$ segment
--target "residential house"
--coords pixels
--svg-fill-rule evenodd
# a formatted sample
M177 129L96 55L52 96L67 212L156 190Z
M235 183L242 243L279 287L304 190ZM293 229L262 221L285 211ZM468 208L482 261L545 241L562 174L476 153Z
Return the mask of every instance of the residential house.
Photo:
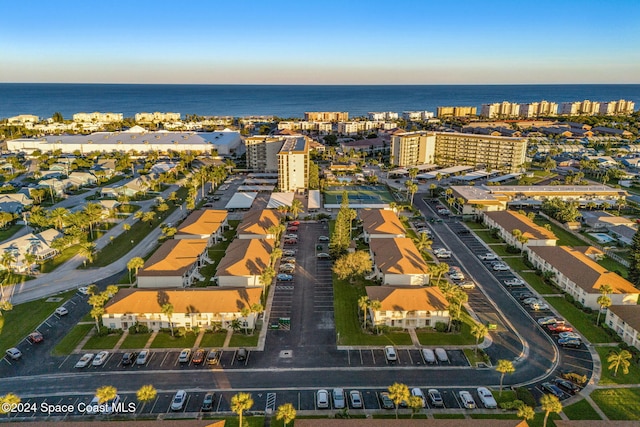
M120 195L124 195L128 197L132 197L138 194L150 191L152 187L152 181L154 180L154 176L150 175L142 175L125 182L119 182L108 187L101 188L101 197L116 197Z
M136 324L147 326L150 330L157 331L161 328L169 328L171 323L174 329L183 327L189 330L195 327L209 329L219 325L223 328L229 329L233 326L234 320L238 320L242 328L253 329L259 313L253 312L244 317L241 313L243 309L249 309L255 304L260 303L262 289L223 289L202 288L198 289L178 289L156 290L125 289L118 292L114 298L105 305L102 320L103 325L111 329L126 329ZM168 302L173 306L173 312L170 318L162 311L162 306Z
M605 320L605 324L615 331L622 339L627 344L640 350L640 306L636 305L613 305L608 308Z
M203 279L198 272L198 268L211 261L208 257L206 241L198 240L168 240L162 244L150 258L145 262L143 268L138 271L137 283L139 288L176 288L189 287L197 280Z
M227 214L227 210L204 209L206 210L197 210L193 212L180 224L173 239L203 239L207 241L207 246L210 246L218 242L222 237L225 227L228 228Z
M6 193L4 194L0 194L0 211L12 213L16 214L20 214L25 208L30 206L33 204L33 200L29 198L26 194L20 193Z
M601 230L620 225L625 225L630 226L635 224L635 221L625 217L615 215L602 211L581 211L581 214L583 223L595 230Z
M616 238L620 243L625 245L630 246L637 231L635 223L634 226L624 225L619 225L613 226L608 229L610 234Z
M276 235L269 229L280 224L280 217L277 212L267 209L261 210L252 210L247 213L242 220L237 229L237 239L275 239Z
M370 239L387 238L402 238L406 237L404 227L396 214L392 210L376 209L365 209L358 212L363 224L364 241L369 243Z
M34 262L43 262L54 257L58 254L58 250L51 247L53 241L58 238L62 237L62 233L53 228L48 229L36 234L30 233L5 242L0 245L0 253L9 252L13 255L13 261L9 266L11 270L21 273L26 272L31 269L32 265L27 262L26 255L28 254L33 255ZM4 266L0 266L0 268L4 268Z
M260 276L270 264L271 260L270 255L274 248L275 240L251 239L235 239L228 247L216 270L216 277L219 286L223 287L227 286L238 287L262 287L266 284L261 283Z
M497 211L495 212L484 212L483 217L483 221L488 227L497 229L500 236L507 244L514 246L522 250L526 247L539 246L555 246L558 239L553 232L543 227L536 224L525 215L512 211ZM517 236L513 234L514 230L520 230L523 241L518 240Z
M68 181L75 187L82 187L91 185L95 185L97 182L97 177L92 173L79 171L75 171L70 173L68 177Z
M377 311L369 308L369 315L375 325L382 325L406 329L410 328L435 327L437 322L448 324L450 319L447 300L438 287L407 287L385 286L366 286L366 293L370 301L380 301L380 307Z
M116 164L117 164L115 159L99 159L91 169L96 177L101 175L108 179L112 178L116 173Z
M566 246L534 246L528 248L529 258L534 267L544 272L549 272L553 274L552 280L562 289L586 307L593 309L599 309L597 299L601 294L599 289L603 285L609 285L614 291L609 295L613 305L637 304L640 291L631 283L617 274L606 269L597 263L582 252Z
M374 274L383 284L392 285L425 285L429 283L429 268L425 261L413 242L410 238L397 238L393 238L371 239L369 243L370 247L370 253L373 260L374 267Z

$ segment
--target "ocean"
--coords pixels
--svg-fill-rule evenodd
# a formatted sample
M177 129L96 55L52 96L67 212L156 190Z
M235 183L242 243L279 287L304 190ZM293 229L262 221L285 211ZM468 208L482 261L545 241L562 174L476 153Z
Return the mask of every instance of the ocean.
M152 85L130 84L54 84L0 83L0 119L22 114L32 114L45 118L58 111L67 119L71 119L74 113L95 111L120 113L129 118L139 112L177 112L183 114L243 116L254 115L274 115L280 117L303 117L304 111L348 111L351 117L362 116L371 111L394 111L427 110L435 113L438 106L476 106L480 110L481 104L506 101L522 103L545 100L559 103L586 99L603 102L622 99L634 101L640 108L640 85L439 85L315 86L293 85Z

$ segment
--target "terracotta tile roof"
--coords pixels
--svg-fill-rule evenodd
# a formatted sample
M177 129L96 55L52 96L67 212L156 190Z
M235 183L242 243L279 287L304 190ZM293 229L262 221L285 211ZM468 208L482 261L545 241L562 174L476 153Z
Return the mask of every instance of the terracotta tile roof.
M485 214L503 228L509 232L515 229L522 231L523 235L533 240L542 240L557 239L554 233L547 229L536 224L524 215L511 211L496 211L492 212L485 212Z
M435 286L429 287L417 287L413 286L409 287L385 286L366 286L366 293L370 300L377 300L381 302L381 311L442 311L447 310L449 305L439 288Z
M295 419L295 427L396 427L467 427L528 427L527 421L519 420L472 419L392 419L332 419L322 418L314 419L310 418L304 419ZM602 424L594 427L605 427Z
M206 250L207 242L202 240L172 240L167 241L144 263L144 267L139 271L138 275L142 276L177 275L181 275L193 265L201 254Z
M217 231L227 218L227 210L218 210L208 209L206 210L198 210L191 213L183 222L177 230L177 234L204 235L209 235Z
M604 255L603 251L595 247L591 246L574 246L573 249L582 253L588 256L591 255Z
M263 209L265 210L253 210L248 212L244 217L237 230L238 234L247 234L266 235L268 234L267 230L272 226L279 224L279 217L277 213L272 210Z
M161 306L168 302L174 305L174 313L231 313L238 312L245 307L249 307L255 303L259 303L262 290L261 288L244 288L240 289L218 288L200 289L155 290L137 289L126 289L119 291L116 295L105 307L105 314L144 313L161 314Z
M380 234L401 235L405 235L405 230L400 220L393 211L380 209L365 209L360 212L360 217L363 222L363 229L369 234Z
M632 328L637 331L640 331L640 305L613 305L609 307L609 310L617 316Z
M633 284L617 274L606 269L581 252L570 247L564 246L533 246L528 248L547 262L577 285L589 293L597 293L601 285L608 284L613 288L613 293L620 294L634 294L640 292Z
M218 265L216 272L216 276L237 276L260 275L270 263L270 254L274 247L274 240L252 239L235 239L228 247L224 256Z
M429 274L429 269L412 240L408 238L382 238L378 239L371 239L370 243L370 247L374 255L374 261L380 271L386 274Z

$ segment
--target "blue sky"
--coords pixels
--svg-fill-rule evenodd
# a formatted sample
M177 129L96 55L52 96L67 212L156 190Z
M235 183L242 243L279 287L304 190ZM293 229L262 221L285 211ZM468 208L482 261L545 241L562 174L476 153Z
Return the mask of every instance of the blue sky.
M640 0L524 0L392 1L304 1L167 1L161 0L97 1L78 0L2 2L3 22L0 26L0 82L197 83L224 84L411 84L640 83Z

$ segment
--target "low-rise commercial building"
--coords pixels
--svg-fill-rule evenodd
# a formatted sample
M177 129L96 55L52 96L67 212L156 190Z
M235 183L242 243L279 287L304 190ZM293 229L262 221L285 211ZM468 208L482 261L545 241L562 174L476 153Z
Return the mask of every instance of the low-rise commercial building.
M410 238L379 238L369 240L370 253L373 260L374 276L385 285L395 285L399 286L408 285L420 286L429 284L430 271L428 266L413 242Z
M376 310L369 308L369 313L374 325L381 325L406 329L428 327L434 328L438 322L448 324L450 320L449 309L449 304L439 288L435 286L418 288L414 287L379 286L366 286L366 293L370 301L380 301L380 308Z

